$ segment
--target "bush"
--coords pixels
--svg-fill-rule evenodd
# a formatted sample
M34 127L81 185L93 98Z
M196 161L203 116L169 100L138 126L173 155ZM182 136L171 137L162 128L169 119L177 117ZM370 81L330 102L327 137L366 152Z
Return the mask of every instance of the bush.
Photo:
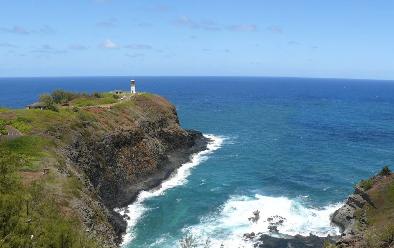
M93 92L93 97L97 98L101 98L104 96L100 93L96 92L94 94Z
M362 189L366 191L367 190L371 189L373 185L373 181L372 179L369 179L365 180L361 180L361 183L360 181L359 185Z
M56 107L55 102L52 96L47 94L42 94L44 95L41 95L39 99L40 99L40 103L41 101L45 106L46 109L58 112L58 108Z
M56 91L52 92L51 96L56 104L63 104L67 103L72 100L78 97L80 95L75 93L69 92L67 92L63 90L59 89L60 90L54 90Z
M18 130L23 133L27 133L28 132L32 129L31 122L25 118L21 117L17 117L17 119L16 120L12 120L10 124L12 126Z
M8 133L7 129L6 128L6 121L2 120L0 120L0 135L7 135Z
M391 175L391 171L388 166L384 166L380 173L378 174L381 176L389 176Z

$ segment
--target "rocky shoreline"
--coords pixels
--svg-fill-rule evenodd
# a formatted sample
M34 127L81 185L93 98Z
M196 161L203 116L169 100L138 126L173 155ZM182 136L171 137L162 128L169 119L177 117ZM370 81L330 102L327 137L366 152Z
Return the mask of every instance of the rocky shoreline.
M319 237L311 234L307 236L296 235L294 236L279 234L278 229L284 219L279 216L265 220L270 224L268 228L271 235L264 233L249 233L244 235L244 239L253 243L254 247L263 248L311 248L309 247L320 248L324 247L331 248L340 248L355 247L359 248L382 247L393 247L394 243L394 233L391 228L390 223L386 228L383 224L382 234L375 231L379 227L374 223L378 217L374 216L387 212L389 213L379 217L389 222L393 218L392 213L393 206L391 200L385 198L390 198L390 187L393 188L394 176L387 166L379 174L367 180L363 180L355 186L354 192L349 196L344 205L335 211L331 217L331 223L340 228L341 236L335 236ZM382 228L382 224L379 222L380 228Z

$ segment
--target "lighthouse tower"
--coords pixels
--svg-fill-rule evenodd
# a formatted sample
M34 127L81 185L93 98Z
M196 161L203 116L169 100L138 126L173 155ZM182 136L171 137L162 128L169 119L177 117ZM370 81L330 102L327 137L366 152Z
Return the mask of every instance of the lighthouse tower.
M130 93L132 94L136 94L136 85L135 80L131 80L130 82L131 86L131 90Z

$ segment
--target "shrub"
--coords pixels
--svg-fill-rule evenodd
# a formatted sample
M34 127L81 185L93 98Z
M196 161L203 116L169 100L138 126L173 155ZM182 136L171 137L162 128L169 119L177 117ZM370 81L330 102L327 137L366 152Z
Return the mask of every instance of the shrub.
M44 95L41 95L39 99L40 99L40 103L41 101L49 111L50 110L58 112L58 108L56 107L55 102L52 96L47 94L42 94Z
M380 171L379 175L382 176L389 176L391 175L391 171L388 166L384 166L382 170Z
M361 180L361 182L359 184L360 187L366 191L367 190L371 189L373 185L373 181L372 179L368 179L366 180Z
M93 97L97 98L101 98L104 96L100 93L96 92L94 94L93 92Z
M6 128L6 121L2 120L0 120L0 135L7 135L8 133L7 129Z
M383 230L373 230L367 233L366 238L367 247L374 248L380 248L391 247L391 246L394 242L394 226L393 224L389 224L389 225L384 227Z
M18 173L18 169L23 165L23 158L14 153L5 151L0 148L0 247L4 248L23 247L41 247L64 248L94 248L100 246L95 241L88 239L76 221L71 218L62 216L52 195L46 193L44 187L37 182L28 188L22 186Z
M60 90L54 90L56 91L52 92L51 96L56 104L62 104L67 103L72 100L78 97L80 95L78 94L70 92L67 92L63 90L59 89Z
M12 126L23 133L25 133L29 132L32 128L30 121L28 119L21 117L17 117L17 119L16 120L12 120L10 124Z
M336 246L327 240L325 242L324 240L323 248L336 248Z

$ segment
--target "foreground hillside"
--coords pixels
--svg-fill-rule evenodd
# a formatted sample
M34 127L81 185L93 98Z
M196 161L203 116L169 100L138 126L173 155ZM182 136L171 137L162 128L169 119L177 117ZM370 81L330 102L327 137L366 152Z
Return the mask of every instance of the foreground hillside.
M333 223L337 225L341 228L343 233L339 241L337 242L336 247L369 248L383 248L394 247L394 175L387 166L379 174L367 180L363 180L356 186L355 191L348 199L345 205L335 212L332 218Z
M42 98L48 106L47 110L9 109L0 109L0 247L116 247L121 240L121 234L125 232L126 224L122 216L112 210L117 207L123 207L132 202L140 190L156 186L189 158L190 154L205 149L207 141L199 132L185 130L180 127L175 107L158 95L140 94L121 99L113 94L97 94L93 96L84 95L62 98L65 102L56 101L56 95Z

